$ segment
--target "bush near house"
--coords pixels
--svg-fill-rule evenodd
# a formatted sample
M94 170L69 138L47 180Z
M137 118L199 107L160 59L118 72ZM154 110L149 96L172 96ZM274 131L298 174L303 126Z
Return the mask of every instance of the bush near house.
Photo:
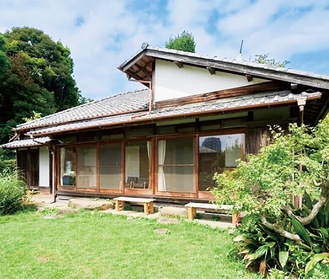
M16 167L16 162L15 155L12 151L8 150L5 150L0 148L0 173L4 171L5 169L14 170Z
M218 203L229 203L234 205L236 211L243 212L247 215L235 239L238 245L239 253L247 263L247 267L257 268L262 275L271 275L276 278L289 276L296 278L309 277L324 278L328 275L329 251L329 133L329 118L327 117L314 128L292 124L287 132L278 127L272 129L272 135L271 144L261 149L258 155L247 155L247 161L241 161L234 171L215 175L217 186L214 191ZM297 206L295 201L300 201L301 205Z
M9 169L4 169L0 174L0 216L3 215L12 214L22 209L26 189L26 185L17 171L12 171Z

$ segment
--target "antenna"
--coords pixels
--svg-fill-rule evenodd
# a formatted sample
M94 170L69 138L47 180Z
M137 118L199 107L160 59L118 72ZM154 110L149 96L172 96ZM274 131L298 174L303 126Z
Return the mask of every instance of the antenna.
M243 40L241 40L240 49L239 53L242 54L243 42Z

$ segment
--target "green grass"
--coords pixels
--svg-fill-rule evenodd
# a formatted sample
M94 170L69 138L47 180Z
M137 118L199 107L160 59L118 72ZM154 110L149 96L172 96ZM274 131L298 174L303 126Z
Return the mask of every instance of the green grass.
M128 219L124 216L85 211L74 214L68 214L53 218L47 218L46 212L32 213L22 213L10 216L0 217L0 278L256 278L257 274L247 273L242 263L228 254L232 247L231 237L225 230L214 229L182 220L178 224L160 225L156 220L142 219ZM168 233L157 233L158 228L168 228Z

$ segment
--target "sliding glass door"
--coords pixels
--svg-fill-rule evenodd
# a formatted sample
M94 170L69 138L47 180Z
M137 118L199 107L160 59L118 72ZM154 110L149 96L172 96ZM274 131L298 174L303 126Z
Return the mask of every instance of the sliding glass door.
M194 151L194 138L177 138L173 139L159 140L158 143L158 192L173 192L190 193L195 192L195 181L194 170L195 166Z
M99 163L100 185L100 190L109 190L122 189L122 174L123 170L122 167L123 163L122 158L122 143L115 143L113 144L100 144Z
M125 187L129 189L149 189L150 165L150 141L140 141L126 144L125 149Z

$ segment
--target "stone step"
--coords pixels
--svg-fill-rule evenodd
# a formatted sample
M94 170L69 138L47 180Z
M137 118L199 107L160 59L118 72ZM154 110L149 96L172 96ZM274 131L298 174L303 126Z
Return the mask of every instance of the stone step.
M68 202L68 206L75 209L79 209L98 210L105 210L112 209L114 208L114 204L113 201L111 201L103 199L96 200L86 199L78 198L80 199L70 199Z

